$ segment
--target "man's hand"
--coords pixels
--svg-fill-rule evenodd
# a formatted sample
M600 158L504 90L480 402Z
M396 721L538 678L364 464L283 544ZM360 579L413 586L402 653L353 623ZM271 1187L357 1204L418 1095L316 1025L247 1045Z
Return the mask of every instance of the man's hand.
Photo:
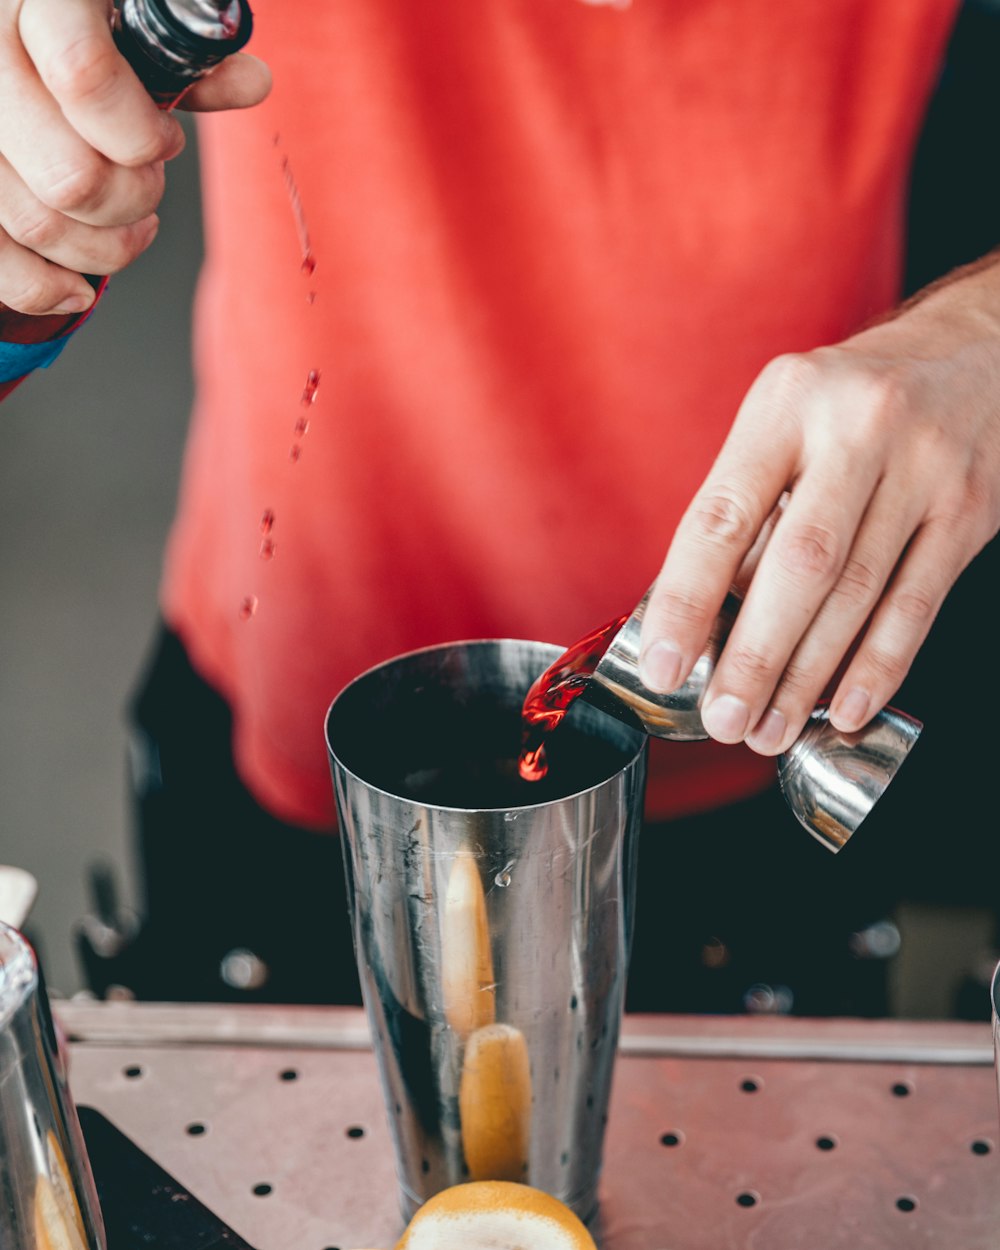
M825 691L832 688L830 719L843 732L861 728L892 698L907 672L944 599L961 572L1000 528L1000 261L994 256L939 283L888 319L836 346L776 359L764 369L747 394L720 455L678 527L646 612L642 638L642 674L648 686L665 692L681 685L704 646L712 622L762 528L765 540L735 625L719 659L701 709L709 736L772 756L789 748Z
M176 118L156 107L112 41L110 5L103 0L0 0L0 303L25 314L79 313L91 304L95 293L80 274L110 274L131 263L152 241L158 229L157 207L164 187L164 163L182 150L185 136ZM184 96L184 108L208 110L250 106L265 97L271 83L267 67L255 58L237 53Z

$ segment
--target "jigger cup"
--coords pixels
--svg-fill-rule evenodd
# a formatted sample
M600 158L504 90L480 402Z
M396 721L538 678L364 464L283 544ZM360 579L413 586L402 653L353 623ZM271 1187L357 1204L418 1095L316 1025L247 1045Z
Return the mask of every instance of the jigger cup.
M560 655L560 648L532 641L462 642L404 655L362 675L338 695L327 713L326 732L342 836L356 955L394 1145L404 1221L435 1192L468 1179L524 1181L556 1196L586 1221L595 1211L606 1117L623 1003L645 775L646 735L588 706L574 708L551 745L549 777L537 783L517 778L521 704L534 678Z
M0 922L0 1247L4 1250L51 1250L65 1247L74 1250L106 1250L106 1240L95 1187L77 1114L68 1089L65 1067L33 950L16 931Z
M922 723L896 709L885 708L860 730L844 734L831 724L825 706L817 706L801 735L777 761L778 780L787 803L804 828L834 853L845 845L888 786L922 731ZM651 590L616 634L595 669L582 698L610 714L642 727L648 734L672 741L687 742L707 739L700 711L702 700L741 603L730 594L713 626L708 644L682 687L665 695L648 689L639 676L639 647L642 621Z

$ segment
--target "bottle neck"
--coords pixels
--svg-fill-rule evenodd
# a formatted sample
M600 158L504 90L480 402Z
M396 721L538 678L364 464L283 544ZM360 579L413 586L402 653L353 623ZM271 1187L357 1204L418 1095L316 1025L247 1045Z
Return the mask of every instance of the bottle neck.
M118 26L150 61L173 74L178 79L193 81L224 58L245 44L250 35L251 17L249 7L240 0L123 0L117 20Z

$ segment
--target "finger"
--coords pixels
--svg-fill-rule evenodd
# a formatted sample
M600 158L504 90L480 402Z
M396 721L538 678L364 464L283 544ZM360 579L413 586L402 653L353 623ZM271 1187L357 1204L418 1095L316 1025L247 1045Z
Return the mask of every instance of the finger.
M158 203L163 187L163 168L159 163L130 169L111 163L70 126L60 107L39 78L19 41L8 37L0 40L0 81L3 85L4 106L0 108L0 149L34 195L48 206L91 225L110 226L127 225L149 216ZM80 0L66 0L70 8Z
M0 156L0 224L10 239L42 258L77 274L90 273L105 275L117 272L131 262L152 243L158 229L159 219L154 215L132 225L113 228L101 228L82 224L44 205L31 193L4 159ZM92 289L82 278L71 289L82 297ZM72 293L68 288L59 298Z
M800 435L797 423L787 406L775 403L759 380L747 395L719 457L678 526L645 612L640 645L640 673L646 686L661 693L673 690L685 680L703 649L721 605L742 564L761 535L761 531L796 472L800 449Z
M836 728L850 733L864 726L896 693L929 631L945 597L973 555L966 532L947 521L937 520L922 526L913 539L856 652L839 683L830 706L830 719Z
M68 314L82 312L90 306L94 298L94 290L76 273L72 273L43 259L14 241L0 228L0 304L18 312L35 315L55 312Z
M108 6L89 0L24 0L19 21L22 43L45 89L50 92L70 127L113 164L136 167L170 159L182 150L185 137L177 121L155 105L130 66L118 52L111 31Z
M718 661L701 708L705 730L719 742L740 742L762 717L790 659L842 571L877 482L876 458L870 457L862 466L850 445L838 445L831 431L797 486L763 554L744 603Z
M188 91L178 106L185 110L207 112L253 107L267 97L272 85L271 71L265 62L252 55L240 53L226 59Z
M922 496L911 490L895 490L883 483L866 511L850 553L836 581L787 664L767 708L746 737L747 745L764 756L785 752L798 737L827 686L863 630L919 524L923 507Z
M779 498L738 570L734 578L730 589L736 598L742 600L745 596L764 552L776 525L783 513L791 496L786 490Z

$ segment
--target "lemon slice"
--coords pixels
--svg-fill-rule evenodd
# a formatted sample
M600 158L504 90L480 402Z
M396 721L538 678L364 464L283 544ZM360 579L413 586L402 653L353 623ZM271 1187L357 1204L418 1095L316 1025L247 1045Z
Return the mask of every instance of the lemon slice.
M483 1181L459 1185L443 1190L429 1200L416 1212L395 1250L596 1250L595 1243L584 1225L568 1207L550 1195L527 1185L501 1181Z

